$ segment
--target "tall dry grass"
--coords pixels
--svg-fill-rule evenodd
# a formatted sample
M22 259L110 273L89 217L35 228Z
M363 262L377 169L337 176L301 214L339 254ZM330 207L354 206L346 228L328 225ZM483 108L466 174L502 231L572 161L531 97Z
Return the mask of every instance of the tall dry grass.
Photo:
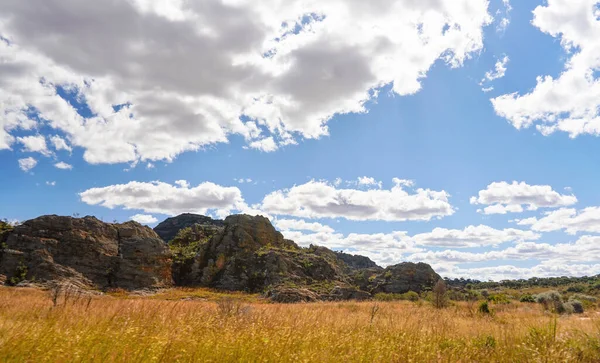
M377 303L378 309L374 309L374 302L355 302L284 305L246 302L238 300L222 302L222 296L216 301L177 301L143 297L125 299L117 297L103 296L67 301L59 300L56 307L47 292L29 289L0 288L0 362L190 362L194 361L213 362L243 361L248 362L470 362L600 362L600 315L590 311L583 316L556 317L544 314L536 305L516 303L498 307L492 316L479 315L463 304L439 310L428 305L405 302Z

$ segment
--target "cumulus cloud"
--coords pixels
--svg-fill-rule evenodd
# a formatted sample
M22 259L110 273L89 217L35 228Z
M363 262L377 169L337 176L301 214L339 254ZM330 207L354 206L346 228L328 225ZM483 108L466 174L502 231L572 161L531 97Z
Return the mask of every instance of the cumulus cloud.
M306 222L305 220L285 219L278 219L274 221L276 228L285 231L308 231L326 233L333 233L334 229L326 225L316 222Z
M55 186L56 184L56 182L54 181L46 181L46 185L51 186Z
M59 169L66 170L70 170L74 167L73 166L67 163L63 162L59 162L53 165Z
M497 251L475 252L466 252L453 250L433 251L422 251L406 256L408 261L422 261L432 264L441 273L445 276L456 276L471 277L475 276L479 279L492 279L497 280L507 278L520 278L554 276L570 276L593 275L600 266L600 236L583 236L572 243L562 243L554 244L530 242L521 242L512 247ZM533 261L535 266L526 268L507 265L479 267L464 267L474 263L490 262L491 261Z
M358 254L366 256L370 258L377 263L384 266L395 264L402 262L407 254L423 250L415 246L406 233L398 231L387 233L364 234L356 233L345 234L334 232L324 232L310 233L306 234L300 231L286 230L281 231L285 237L294 241L302 246L307 246L311 244L327 247L336 250L344 250L354 254Z
M72 149L63 138L57 135L55 135L50 137L51 142L54 147L56 151L65 150L69 152L72 152Z
M545 213L544 217L539 219L535 217L525 219L517 220L517 224L530 226L533 231L548 232L563 230L570 234L575 234L579 232L583 232L600 233L600 207L589 207L579 211L569 208L565 208Z
M523 207L526 205L528 210L535 210L543 208L567 206L577 203L577 198L573 195L563 195L553 190L551 186L545 185L529 185L524 182L519 182L513 181L512 184L503 181L489 184L485 190L479 191L478 196L471 197L470 203L476 205L488 205L484 209L479 211L485 214L505 214L509 212L515 213L523 211Z
M376 186L380 188L382 188L382 183L383 182L375 180L373 177L362 176L364 177L360 177L357 179L358 185L363 186Z
M249 147L267 151L308 138L318 138L328 134L328 121L336 114L366 112L365 103L373 98L381 86L391 84L394 94L408 95L419 91L422 80L435 62L441 60L451 67L458 67L483 48L483 27L491 22L487 0L385 1L308 0L224 1L219 0L158 2L122 0L108 2L61 0L26 0L0 3L0 28L6 41L0 41L0 115L0 149L10 149L15 140L14 130L32 130L44 119L44 125L64 134L71 148L78 147L84 150L84 159L90 163L120 163L140 161L171 160L181 153L228 141L231 135L242 135Z
M455 212L448 200L449 194L444 191L434 191L427 189L418 189L412 193L405 190L403 185L399 183L389 190L371 189L372 190L340 189L325 181L313 181L287 189L274 191L266 196L262 201L261 209L275 215L285 215L306 218L343 218L351 220L376 220L393 221L422 220L426 221L451 215Z
M588 276L600 274L600 264L577 264L565 263L559 264L553 263L544 262L530 267L522 267L511 265L503 265L490 267L462 268L452 265L434 265L435 270L444 276L453 277L460 277L471 278L476 275L479 280L491 280L498 281L506 279L525 279L535 277L577 276Z
M46 142L45 137L41 135L35 135L37 136L32 136L18 137L16 141L23 145L23 150L27 152L36 152L46 156L52 155L51 154L50 150L48 150Z
M495 229L491 227L483 225L477 226L469 226L461 230L454 229L436 228L427 233L418 234L412 237L416 245L426 246L445 247L459 248L466 247L475 247L494 246L506 242L518 242L530 240L536 240L540 238L540 235L533 232L510 228L502 230Z
M151 215L143 214L136 214L132 216L129 219L135 221L141 224L149 225L150 224L154 224L158 222L158 219Z
M517 129L527 128L533 125L545 136L558 131L567 132L572 138L582 134L600 135L600 81L594 72L600 67L600 27L596 0L552 0L534 10L532 24L545 33L559 40L564 49L570 57L565 64L564 70L556 79L551 76L538 76L536 86L531 92L522 95L515 93L502 95L491 100L496 113L505 118Z
M132 209L141 210L147 213L157 213L169 215L175 215L188 212L190 213L205 214L209 211L219 211L226 214L231 210L244 210L246 207L240 190L235 187L225 187L207 181L192 188L187 182L179 180L175 185L157 181L153 182L141 182L133 181L126 184L121 184L89 189L79 194L82 201L90 205L98 205L109 208L121 207L128 210Z
M37 164L37 160L31 157L20 159L19 158L18 162L20 169L26 172L27 172L34 168Z

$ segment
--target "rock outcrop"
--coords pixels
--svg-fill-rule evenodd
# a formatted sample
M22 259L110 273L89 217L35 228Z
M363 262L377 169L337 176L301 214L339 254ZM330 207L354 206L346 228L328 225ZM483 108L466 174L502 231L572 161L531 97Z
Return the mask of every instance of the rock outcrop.
M177 216L169 218L157 225L153 230L166 242L171 241L177 234L180 230L197 225L205 226L224 227L224 221L220 220L215 220L207 216L186 213Z
M225 218L223 231L197 244L196 254L181 263L185 266L173 277L182 284L208 286L223 289L255 292L262 291L271 286L289 285L305 286L324 281L343 281L347 278L334 253L328 249L331 256L327 256L321 248L305 249L301 248L292 241L284 239L282 234L275 229L268 219L260 216L235 215ZM176 248L175 260L181 260Z
M373 294L382 292L385 293L404 293L409 291L420 292L433 287L437 281L442 278L433 270L431 266L425 263L420 263L404 262L396 265L389 266L384 269L377 268L365 269L356 271L352 276L354 284L362 290L367 291Z
M115 224L104 223L93 217L75 218L54 216L43 216L14 227L0 222L0 282L15 285L24 281L49 282L66 282L81 287L138 289L168 286L174 283L183 286L203 286L236 291L263 292L275 302L307 302L319 300L333 301L350 299L365 300L377 293L403 293L409 291L419 292L432 287L441 278L429 265L422 263L403 263L383 269L366 257L352 255L313 245L304 248L287 239L273 227L268 219L260 216L232 215L221 221L198 215L187 214L165 220L154 230L134 222Z
M50 215L27 221L1 236L3 242L0 254L0 274L5 275L7 283L17 283L21 280L33 280L37 282L60 281L68 281L76 285L96 288L115 287L130 289L167 286L172 284L171 267L171 255L169 249L153 230L134 222L119 224L110 224L102 222L94 217L75 218Z
M372 268L380 268L376 263L369 258L365 256L358 255L354 255L342 252L336 252L335 253L338 259L344 262L350 269L355 270L365 269Z

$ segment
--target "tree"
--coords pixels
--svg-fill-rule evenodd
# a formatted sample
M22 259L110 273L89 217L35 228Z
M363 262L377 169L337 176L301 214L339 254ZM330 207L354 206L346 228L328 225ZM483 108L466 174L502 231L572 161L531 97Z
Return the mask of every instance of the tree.
M433 293L433 304L436 308L440 309L446 307L448 302L447 295L447 286L444 280L440 279L435 285L432 291Z

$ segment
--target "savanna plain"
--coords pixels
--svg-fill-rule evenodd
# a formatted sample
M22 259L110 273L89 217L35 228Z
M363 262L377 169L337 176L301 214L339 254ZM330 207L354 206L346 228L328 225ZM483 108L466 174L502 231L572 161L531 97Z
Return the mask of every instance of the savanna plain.
M270 303L259 296L239 293L226 293L208 289L179 288L135 294L117 290L102 294L84 294L68 290L57 291L28 288L0 287L0 362L224 362L233 361L256 362L600 362L600 313L594 303L587 303L585 312L577 314L558 314L535 302L495 299L463 301L449 301L443 309L422 298L411 301L384 298L363 302L328 302L289 304Z

